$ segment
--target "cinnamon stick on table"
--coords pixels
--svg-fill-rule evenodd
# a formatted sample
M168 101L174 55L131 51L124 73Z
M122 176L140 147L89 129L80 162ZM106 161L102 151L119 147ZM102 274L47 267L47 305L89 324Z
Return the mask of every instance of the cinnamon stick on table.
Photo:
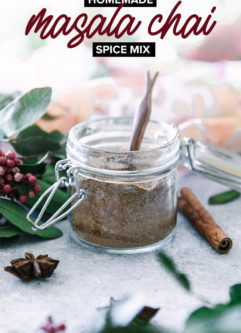
M231 250L232 246L232 241L230 237L217 225L211 216L202 205L195 196L190 189L186 188L181 188L181 197L178 198L178 207L180 211L196 229L213 247L218 253L222 254L226 254Z

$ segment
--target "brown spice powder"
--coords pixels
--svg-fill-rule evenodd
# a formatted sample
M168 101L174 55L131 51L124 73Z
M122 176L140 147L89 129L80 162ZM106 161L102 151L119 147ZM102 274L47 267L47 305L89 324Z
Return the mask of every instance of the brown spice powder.
M71 217L73 229L86 241L102 246L116 248L130 248L144 246L156 243L166 238L173 229L176 223L176 173L172 172L166 176L154 181L136 184L126 183L111 183L83 177L80 177L79 183L81 188L85 189L88 195L87 199L73 211Z

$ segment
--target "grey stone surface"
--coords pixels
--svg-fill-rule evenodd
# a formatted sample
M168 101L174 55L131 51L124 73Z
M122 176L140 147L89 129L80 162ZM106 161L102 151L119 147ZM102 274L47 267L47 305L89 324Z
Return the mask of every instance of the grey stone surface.
M213 304L227 301L229 288L233 284L241 282L240 259L241 218L240 210L241 198L227 205L209 207L209 211L224 230L232 237L234 244L232 251L226 255L218 255L179 214L175 240L165 250L175 261L179 269L187 274L191 281L194 294L199 297L191 296L179 286L158 262L154 253L135 255L111 255L96 253L80 246L69 237L69 226L67 221L61 222L58 226L64 231L64 235L61 239L45 241L27 235L19 239L2 242L0 246L0 333L27 333L40 332L39 327L45 322L48 315L52 315L57 322L66 322L69 333L90 333L97 322L97 315L96 308L108 305L110 296L120 300L126 295L142 292L146 304L162 308L152 323L167 327L177 332L181 330L190 312L203 304ZM30 251L37 255L46 253L55 258L60 259L60 264L52 277L43 281L34 281L30 283L24 283L16 278L4 272L3 267L8 264L11 259L22 256L25 251ZM192 175L181 175L180 180L181 185L190 186L200 199L206 207L208 197L226 188L205 179Z

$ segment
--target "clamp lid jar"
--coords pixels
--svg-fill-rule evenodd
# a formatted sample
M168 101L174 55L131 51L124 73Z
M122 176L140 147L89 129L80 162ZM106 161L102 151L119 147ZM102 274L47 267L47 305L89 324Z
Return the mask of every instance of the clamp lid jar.
M177 127L163 123L149 121L140 151L132 152L128 150L133 120L132 118L103 118L92 120L79 124L72 128L69 134L66 151L68 160L58 162L56 166L57 183L49 190L51 198L59 185L71 188L72 196L66 203L64 209L71 201L72 207L66 212L70 214L70 219L73 237L84 245L106 252L127 253L146 252L165 245L173 236L176 223L177 207L177 166L180 162L187 167L194 168L199 163L197 159L201 145L189 140L181 144ZM60 209L44 224L39 226L39 219L32 223L36 229L43 229L67 215ZM206 170L205 176L213 176L211 171L203 161L201 171ZM67 177L59 178L59 173L62 169L67 171ZM27 216L30 221L32 212L36 209L38 201ZM227 182L229 173L220 177ZM212 172L218 179L218 173ZM236 178L241 183L240 179L236 174ZM47 195L43 194L41 200ZM44 212L44 207L40 213Z
M141 252L165 244L172 236L176 221L176 197L177 185L176 168L180 153L180 148L177 128L163 123L150 122L147 129L142 145L142 150L134 152L128 151L128 147L132 128L132 118L107 118L88 122L75 127L70 131L67 147L67 155L73 165L78 166L78 183L80 188L86 191L87 199L71 213L71 221L74 238L87 245L94 244L95 248L111 252Z

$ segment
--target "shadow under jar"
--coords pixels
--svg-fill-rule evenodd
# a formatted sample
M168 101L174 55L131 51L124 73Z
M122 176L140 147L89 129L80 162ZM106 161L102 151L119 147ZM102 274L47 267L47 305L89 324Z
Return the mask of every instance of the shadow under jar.
M67 156L72 166L78 169L77 179L79 188L85 190L87 194L87 198L73 210L70 217L73 237L85 245L107 252L125 253L144 252L158 248L167 243L173 236L176 223L177 207L177 173L176 169L180 156L180 145L177 127L171 125L150 121L146 130L140 151L132 152L128 151L132 128L133 118L105 118L104 119L92 120L73 127L70 132L67 144ZM73 186L74 193L77 186Z

